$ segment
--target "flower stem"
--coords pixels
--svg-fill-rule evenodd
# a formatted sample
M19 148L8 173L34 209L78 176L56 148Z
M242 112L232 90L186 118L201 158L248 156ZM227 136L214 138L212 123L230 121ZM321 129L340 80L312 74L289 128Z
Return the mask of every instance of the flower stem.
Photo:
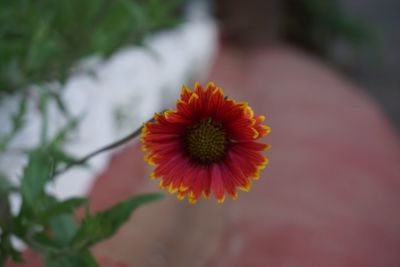
M81 165L85 163L90 159L95 156L103 152L113 149L122 145L126 143L132 139L136 137L141 133L143 126L143 125L136 130L123 138L103 147L96 150L83 157L82 158L71 163L67 165L63 168L59 170L54 173L54 177L65 172L71 168L77 165ZM149 122L154 121L154 118L151 119L147 121Z

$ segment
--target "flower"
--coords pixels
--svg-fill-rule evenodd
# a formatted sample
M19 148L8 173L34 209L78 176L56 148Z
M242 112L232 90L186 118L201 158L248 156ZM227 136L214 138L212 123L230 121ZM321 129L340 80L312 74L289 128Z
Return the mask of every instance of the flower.
M177 198L182 200L187 196L190 203L195 203L202 195L207 199L212 191L218 202L223 204L225 197L225 193L229 194L233 199L237 198L237 188L247 192L251 185L251 178L258 179L260 170L266 166L268 159L262 155L262 151L268 149L270 145L255 141L271 132L270 128L261 123L265 120L265 116L255 116L248 104L244 102L239 103L225 96L221 88L210 82L204 90L200 84L196 83L193 92L185 86L182 87L181 95L176 104L176 110L169 110L154 116L154 120L143 124L142 135L143 148L147 153L144 159L151 165L156 166L151 175L152 179L161 178L160 187L167 188L172 193L177 193Z

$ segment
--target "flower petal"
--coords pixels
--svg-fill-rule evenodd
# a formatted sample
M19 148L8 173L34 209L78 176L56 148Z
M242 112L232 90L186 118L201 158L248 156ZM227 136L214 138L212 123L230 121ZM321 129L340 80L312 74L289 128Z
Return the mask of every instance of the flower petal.
M225 198L225 193L231 195L233 199L237 198L237 188L248 191L251 185L251 177L257 178L261 169L268 163L268 159L261 152L271 146L255 140L270 133L270 127L262 124L265 116L256 116L247 102L237 102L226 97L221 89L213 83L208 83L204 88L197 82L193 91L186 86L182 87L180 98L176 103L176 110L169 110L160 114L156 113L152 122L145 123L142 130L141 140L143 144L142 148L147 152L145 158L148 163L156 166L151 175L153 179L160 178L160 188L167 187L170 193L177 193L177 199L188 197L190 203L195 203L202 195L207 199L212 191L219 203L223 202Z
M218 202L219 203L223 203L225 198L224 189L224 182L222 178L221 170L218 164L214 164L211 169L211 187Z
M184 84L181 89L181 99L182 101L187 102L190 98L193 92L186 86Z

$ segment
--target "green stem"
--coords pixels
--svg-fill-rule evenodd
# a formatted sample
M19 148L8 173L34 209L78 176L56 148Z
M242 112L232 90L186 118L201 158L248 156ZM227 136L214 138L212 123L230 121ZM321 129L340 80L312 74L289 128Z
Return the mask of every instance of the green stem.
M141 133L143 126L142 126L136 130L128 135L117 141L103 147L92 152L80 159L76 161L69 164L64 168L55 172L54 176L56 176L60 174L77 165L81 165L85 163L90 159L95 156L101 153L115 148L118 147L136 137ZM148 120L148 122L154 121L153 117L152 119Z

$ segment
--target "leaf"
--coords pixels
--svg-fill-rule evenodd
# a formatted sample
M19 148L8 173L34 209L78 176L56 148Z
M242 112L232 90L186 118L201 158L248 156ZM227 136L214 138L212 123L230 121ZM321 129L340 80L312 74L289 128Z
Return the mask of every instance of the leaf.
M72 131L76 129L81 118L71 118L66 125L58 131L50 144L51 147L58 147L66 143L69 133L70 135Z
M82 198L78 197L76 198L71 198L61 202L59 202L55 204L49 208L42 214L41 213L40 219L43 223L47 221L51 218L62 214L69 214L73 213L75 209L76 209L87 202L87 198Z
M17 134L22 128L24 126L27 107L27 101L25 97L22 97L20 101L18 111L14 114L10 118L12 126L11 131L4 136L0 136L0 152L5 151L8 145Z
M11 223L12 219L11 210L8 195L9 197L9 190L10 192L13 188L13 187L6 177L4 175L0 174L0 227L3 231L9 227Z
M87 163L79 163L79 159L58 148L52 148L51 152L50 152L54 161L58 163L62 163L66 165L74 164L75 165L79 165L83 167L87 167Z
M4 193L6 193L16 188L14 188L14 187L6 177L5 175L0 173L0 195Z
M9 228L12 221L12 218L10 205L7 193L4 193L0 192L0 229L4 230L3 231L8 229Z
M60 94L60 92L50 92L51 96L54 100L58 108L64 116L64 117L69 118L72 116L70 114L64 103Z
M55 240L65 245L68 244L75 235L78 229L78 227L74 217L72 215L68 214L69 215L65 214L61 215L51 218L50 223L52 232Z
M12 115L12 119L13 131L12 129L13 134L17 133L22 127L24 125L26 112L27 110L27 99L24 97L22 97L20 101L19 106L17 113L16 113Z
M11 241L10 243L9 252L10 256L13 261L18 263L22 263L24 262L21 252L20 252L12 246Z
M0 246L0 267L4 266L4 264L9 256L11 259L15 262L22 263L23 259L21 253L14 248L10 240L10 234L6 232L4 232L0 234L0 241L1 239Z
M109 55L119 48L141 41L143 37L158 29L176 24L177 18L182 16L181 5L185 0L168 0L146 1L121 0L111 1L99 0L83 1L79 0L59 1L48 0L38 1L0 1L0 59L0 96L9 93L22 92L27 85L43 81L64 80L80 59L92 54ZM129 10L137 6L135 14Z
M60 252L62 248L60 244L56 241L50 238L46 233L42 232L40 232L29 237L29 242L30 246L36 250L41 252L42 253L52 253L56 254Z
M34 150L29 153L28 163L24 170L22 179L21 184L21 191L24 202L28 205L35 210L35 206L37 203L39 196L44 193L44 188L47 181L51 178L50 176L53 167L51 158L42 150Z
M71 246L78 248L87 248L100 241L108 238L115 234L120 227L128 220L133 210L143 204L161 199L163 195L154 193L152 194L146 194L133 197L127 200L123 201L104 211L99 212L93 215L88 215L84 218L80 227L71 242Z
M60 256L50 255L46 255L44 259L45 267L99 267L99 266L92 255L88 250L84 250L84 251L76 255Z

